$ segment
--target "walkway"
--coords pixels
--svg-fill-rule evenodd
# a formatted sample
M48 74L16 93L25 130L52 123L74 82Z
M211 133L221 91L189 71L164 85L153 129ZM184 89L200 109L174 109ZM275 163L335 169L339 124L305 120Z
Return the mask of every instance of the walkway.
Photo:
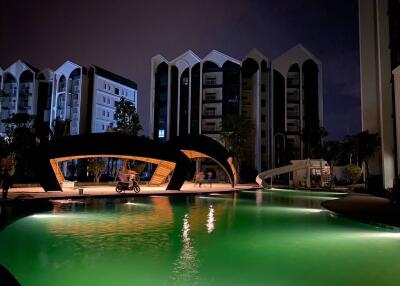
M197 185L195 188L193 182L185 182L185 183L180 191L165 191L166 185L158 187L149 187L142 184L140 193L136 194L132 191L128 191L123 194L116 193L115 186L96 186L78 187L84 189L84 196L96 197L129 196L158 195L170 195L175 194L177 195L186 194L216 193L238 191L246 189L259 188L256 184L239 184L233 190L230 184L220 183L212 184L212 188L207 184L203 184L200 189ZM62 192L46 192L40 187L33 187L31 188L11 188L8 194L8 198L11 200L17 197L32 198L50 198L48 199L57 198L80 198L78 188L64 188Z

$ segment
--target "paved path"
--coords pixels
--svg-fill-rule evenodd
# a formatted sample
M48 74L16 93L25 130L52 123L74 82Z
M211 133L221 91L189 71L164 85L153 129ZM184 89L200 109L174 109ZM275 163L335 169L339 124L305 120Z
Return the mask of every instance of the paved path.
M150 195L193 194L221 192L229 192L247 189L260 188L255 184L238 184L233 190L230 184L221 183L213 184L211 188L208 184L204 184L201 188L197 186L190 182L186 182L180 191L165 191L166 185L155 187L141 186L141 190L140 193L136 194L132 191L128 191L123 194L116 193L115 186L93 186L70 188L64 188L62 192L45 192L41 187L21 188L10 188L8 195L9 200L15 199L17 197L34 198L80 198L78 188L84 188L84 196L98 197L111 196L137 196Z
M321 204L329 210L343 216L362 221L376 224L400 227L400 205L391 203L389 199L362 194L351 194L341 199L326 201Z

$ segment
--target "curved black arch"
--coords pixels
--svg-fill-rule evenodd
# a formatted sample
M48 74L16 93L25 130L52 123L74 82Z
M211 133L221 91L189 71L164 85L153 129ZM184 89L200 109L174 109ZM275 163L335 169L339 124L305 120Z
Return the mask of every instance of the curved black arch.
M206 158L210 158L217 162L224 170L228 176L231 182L233 188L237 181L237 175L236 170L233 164L232 154L225 149L222 145L213 139L207 136L201 135L189 135L187 136L180 136L174 139L169 142L170 145L175 146L185 154L189 158L196 158L201 157Z
M54 169L54 164L52 167L52 160L58 159L61 161L78 158L87 157L108 157L131 158L136 157L145 158L151 160L159 160L163 162L175 164L174 172L167 187L168 190L179 190L183 184L186 178L187 170L191 168L191 164L187 157L177 149L144 137L140 137L118 133L95 133L89 134L71 136L67 136L40 146L40 154L38 160L38 167L40 171L39 178L40 183L46 191L54 190L58 192L62 190Z
M233 187L236 181L235 176L236 172L233 164L230 164L230 154L222 145L210 138L202 135L177 137L172 141L166 143L162 143L144 137L140 137L118 133L94 133L74 136L68 136L46 143L40 145L36 160L39 174L39 181L42 187L47 191L60 191L62 190L57 173L58 167L57 162L80 158L97 157L133 158L159 164L153 176L168 176L172 171L172 176L167 186L167 190L180 190L184 182L193 172L193 166L185 150L192 152L197 152L205 155L213 159L222 166L227 173L231 181Z

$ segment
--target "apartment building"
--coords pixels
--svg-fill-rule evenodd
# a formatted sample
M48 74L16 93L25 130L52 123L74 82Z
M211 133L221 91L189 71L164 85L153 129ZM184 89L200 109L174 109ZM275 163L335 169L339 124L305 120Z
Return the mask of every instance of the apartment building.
M137 107L137 83L97 66L93 65L89 70L89 87L88 110L89 108L88 117L88 124L90 133L105 132L116 126L116 123L114 119L114 115L116 107L116 103L120 101L123 98L128 101L132 102L135 107Z
M381 186L385 189L393 187L393 179L400 174L400 162L399 158L400 150L400 74L399 70L400 62L400 0L359 0L359 24L360 58L361 101L362 121L362 130L372 133L378 133L380 138L380 147L376 153L369 161L369 174L381 178Z
M1 120L10 118L12 114L23 113L31 115L35 115L37 106L37 91L36 93L37 83L36 76L39 71L38 69L20 60L18 60L2 72L2 92L3 96L0 97L0 105L1 109L0 120L0 134L4 134L5 130L5 124Z
M115 105L122 97L131 102L137 107L137 83L94 65L89 70L85 67L70 61L65 62L55 70L47 69L40 70L19 60L4 70L0 68L0 89L2 93L0 100L0 120L9 119L13 114L26 113L35 116L37 121L52 128L56 119L68 122L70 136L89 132L104 132L115 125L114 117ZM4 135L6 125L0 121L0 134Z
M258 50L254 48L241 62L214 49L202 59L190 50L170 61L161 55L157 55L151 59L150 123L150 138L165 140L181 135L190 134L203 134L221 142L221 127L223 120L231 114L239 114L251 120L254 131L244 147L245 155L242 164L259 171L287 164L290 160L306 158L308 147L303 141L301 136L303 128L318 128L323 125L322 103L322 67L320 61L301 45L297 45L272 62Z
M316 129L323 125L322 67L322 64L318 59L300 44L289 50L272 61L273 79L273 136L274 156L273 160L275 166L282 166L287 164L292 160L306 159L310 157L310 147L302 138L303 129Z

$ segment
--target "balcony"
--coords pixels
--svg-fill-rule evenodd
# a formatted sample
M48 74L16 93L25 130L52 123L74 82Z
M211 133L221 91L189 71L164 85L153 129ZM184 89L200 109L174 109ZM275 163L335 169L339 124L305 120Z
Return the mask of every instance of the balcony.
M216 110L204 110L202 116L204 118L220 118L222 117L222 113Z

